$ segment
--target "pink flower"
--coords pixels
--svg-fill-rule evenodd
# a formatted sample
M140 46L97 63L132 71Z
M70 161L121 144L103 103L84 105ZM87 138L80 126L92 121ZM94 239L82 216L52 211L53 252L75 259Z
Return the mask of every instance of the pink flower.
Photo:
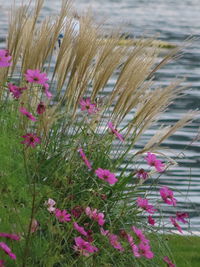
M28 69L25 75L25 77L27 81L27 82L39 84L44 86L48 80L47 75L46 73L41 73L40 70L37 69L35 70Z
M24 139L25 140L20 143L25 144L28 146L30 146L34 148L36 145L41 143L41 141L40 137L36 136L37 135L32 133L28 133L25 135L21 137L24 138Z
M4 260L0 260L0 267L5 267L5 264L4 266L5 261Z
M23 91L27 89L26 87L22 88L23 87L19 87L11 83L9 83L8 86L8 88L13 95L14 98L18 99L21 95Z
M149 244L149 240L146 238L141 229L139 229L134 226L131 227L131 228L136 235L137 237L140 241L141 242L145 244Z
M103 226L105 222L104 218L104 214L103 213L99 213L98 214L97 209L91 210L90 207L87 207L85 210L86 215L91 219L95 220L96 221L97 221L100 226Z
M101 226L100 231L101 235L106 236L109 234L109 230L104 230L103 226L102 228Z
M39 114L43 114L45 112L46 108L45 104L42 102L40 102L37 107L37 113Z
M88 256L92 253L97 252L98 250L98 248L92 245L91 244L80 237L77 237L74 239L76 244L74 247L75 251L78 251L81 255Z
M91 163L90 163L85 154L86 153L84 153L82 148L80 148L79 150L78 148L78 153L79 151L80 155L82 158L85 164L88 168L90 171L92 168Z
M118 132L112 123L113 122L108 122L108 126L109 128L112 132L119 140L123 142L124 140L123 136Z
M106 169L98 168L95 172L98 177L103 180L108 182L110 184L114 184L118 181L114 173L111 173L110 171Z
M142 256L143 256L148 259L152 259L154 256L153 252L152 252L150 247L149 245L144 243L140 243L138 246L139 250L139 254Z
M160 189L160 194L164 202L168 204L169 205L177 206L176 205L176 201L178 201L174 198L173 191L172 191L167 187L165 186Z
M171 223L175 226L180 233L182 233L182 229L178 223L177 223L176 219L170 216Z
M74 222L73 225L75 230L76 230L81 234L85 236L87 236L87 232L85 231L84 227L79 226L78 223Z
M148 204L148 200L144 198L138 197L137 199L137 203L138 207L142 208L143 209L147 212L151 214L152 214L157 210L155 209L154 209L153 205Z
M66 210L62 210L56 209L55 211L55 215L60 222L67 222L71 221L71 215L67 213L67 212Z
M149 152L148 151L147 156L145 159L147 161L148 165L153 166L155 167L158 172L163 172L164 170L165 165L159 160L156 158L156 155Z
M176 212L176 220L177 220L185 224L185 223L189 223L185 220L185 218L189 218L189 217L188 213L186 213Z
M19 111L24 115L30 120L35 121L37 120L33 115L26 110L26 108L22 107L20 107Z
M37 231L39 226L39 224L37 220L33 218L31 224L31 233L33 233Z
M0 237L3 237L18 241L19 239L20 241L20 236L19 236L15 234L1 233L0 232Z
M149 215L148 218L148 222L149 224L154 226L155 225L155 221L152 217L152 216Z
M176 267L175 264L174 265L166 255L163 259L164 262L166 262L168 267Z
M133 238L130 234L127 234L127 239L131 247L133 253L135 257L140 257L138 246L134 243Z
M4 49L0 49L0 68L5 67L7 67L11 65L11 61L10 63L12 57L10 56L8 50Z
M49 85L46 83L42 85L44 86L43 87L45 94L49 100L50 99L52 98L52 94L51 93L48 89L49 89Z
M118 236L113 234L109 234L109 240L111 245L116 249L120 251L124 251L124 249L118 240Z
M139 169L136 174L136 175L138 178L146 180L148 177L148 173L143 170L145 169Z
M81 110L84 111L86 110L88 113L89 114L93 114L97 112L96 104L92 104L90 98L85 98L87 99L81 99L80 102Z
M45 204L48 208L46 209L51 213L53 213L54 212L56 208L54 207L56 204L56 203L53 199L49 198L47 202L45 202Z
M12 252L10 248L3 242L0 242L0 247L7 255L8 253L8 255L11 259L16 260L16 255L13 253Z
M71 211L72 214L75 218L79 218L83 212L84 211L83 207L79 206L75 206Z

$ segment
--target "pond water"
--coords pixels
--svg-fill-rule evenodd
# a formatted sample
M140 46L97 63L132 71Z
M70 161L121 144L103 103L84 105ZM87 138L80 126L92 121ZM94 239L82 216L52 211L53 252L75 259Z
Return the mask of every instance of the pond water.
M100 21L104 21L105 28L108 29L121 25L123 30L122 31L132 37L149 36L159 36L159 39L177 44L181 44L185 39L192 35L196 37L200 37L200 21L199 17L200 11L200 0L103 0L75 0L74 5L80 13L89 8L93 10L95 20ZM195 233L200 231L200 141L193 141L197 135L200 124L200 120L197 120L179 131L172 137L165 141L164 145L171 149L175 150L174 158L180 165L163 174L159 185L167 185L181 191L181 193L176 193L179 203L181 210L189 212L190 216L191 230ZM169 125L175 122L189 110L200 108L200 49L199 40L195 40L185 51L184 56L166 66L156 74L156 83L162 85L168 85L173 78L180 77L187 77L183 84L187 87L187 95L180 99L176 100L162 117L157 126L162 123ZM12 0L5 1L0 0L0 47L3 47L8 26L7 15ZM59 7L62 0L46 0L43 12L46 15L55 14ZM145 135L143 139L135 149L142 147L146 140L155 132L152 128ZM158 188L154 187L153 196L158 196ZM108 86L112 88L115 81L111 80ZM165 211L165 216L173 211L169 209Z

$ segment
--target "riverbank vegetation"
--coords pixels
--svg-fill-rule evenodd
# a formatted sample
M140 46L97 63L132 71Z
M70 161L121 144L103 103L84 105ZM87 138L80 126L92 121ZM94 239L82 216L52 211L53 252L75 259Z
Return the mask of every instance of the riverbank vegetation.
M81 16L79 33L75 32L72 5L64 0L59 16L42 19L40 13L44 0L37 0L34 7L24 6L12 9L6 48L0 50L0 144L1 148L0 159L0 201L1 205L0 218L1 222L0 247L1 266L77 266L160 266L164 262L169 266L174 266L173 254L160 234L155 234L158 229L165 232L165 226L172 225L182 234L181 225L188 223L188 214L183 210L177 210L178 192L166 186L159 185L159 180L163 173L168 171L176 162L166 155L161 144L181 127L193 120L198 113L191 110L174 125L161 127L151 139L146 141L142 149L134 148L148 129L155 125L160 116L175 98L182 96L183 90L180 81L174 81L166 87L156 86L153 79L154 73L171 59L176 57L179 48L173 48L159 63L157 47L152 46L153 40L149 39L137 46L131 48L118 45L120 37L116 32L105 41L101 25L95 25L89 14ZM172 206L174 214L163 222L156 214L162 214L162 205ZM151 186L157 186L158 192L156 199L151 197ZM107 87L111 79L115 80L113 88ZM159 245L155 250L154 243Z

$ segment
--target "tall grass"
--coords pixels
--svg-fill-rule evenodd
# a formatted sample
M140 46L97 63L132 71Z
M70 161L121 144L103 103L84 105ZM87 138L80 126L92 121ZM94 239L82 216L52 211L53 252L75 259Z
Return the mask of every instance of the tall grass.
M150 232L157 232L157 227L147 224L148 208L143 210L136 200L139 196L148 199L148 188L144 189L140 186L146 181L145 174L149 177L157 177L159 170L153 168L145 172L138 167L130 174L127 167L131 163L136 164L150 151L159 155L165 163L164 165L156 158L157 163L162 165L162 172L171 165L170 159L166 158L160 145L164 140L195 118L197 112L190 112L174 125L159 129L140 151L134 151L134 147L147 129L151 127L176 97L180 96L183 92L181 81L174 81L168 86L160 88L154 85L153 74L178 53L178 48L174 48L162 61L158 62L159 49L153 46L153 39L142 40L134 47L119 46L120 36L116 31L108 38L104 39L102 25L95 25L89 13L80 17L80 34L75 34L72 5L67 1L63 1L59 16L41 19L40 14L44 0L36 0L33 7L23 5L19 8L12 7L7 42L7 48L12 58L10 67L0 67L0 110L1 152L0 156L1 210L0 215L1 231L5 233L16 233L20 237L20 241L5 240L17 257L15 266L160 266L163 259L169 252L159 236L154 237L160 248L152 253L148 239ZM49 81L30 80L29 70L38 70L48 76ZM130 227L135 226L143 229L146 239L139 242ZM90 251L86 247L82 248L74 242L79 235L88 245L97 247L98 251ZM26 90L20 91L20 97L15 97L9 92L10 82ZM4 254L2 249L0 256L6 261L6 266L13 266L13 259ZM66 210L71 216L69 222L58 215L59 210ZM78 233L74 225L76 221L88 234ZM112 77L116 77L114 87L108 91L107 85ZM107 176L98 174L98 168L111 171ZM160 199L150 201L158 211ZM98 210L91 215L86 212L87 207ZM139 245L144 245L150 256L146 255ZM62 31L63 37L59 46L58 37ZM97 221L103 216L104 212L105 223ZM101 226L110 232L102 234ZM50 205L49 199L55 200L56 204ZM26 134L34 134L31 140ZM29 143L25 144L20 142L28 139ZM127 122L127 114L132 116ZM116 181L108 182L109 177Z

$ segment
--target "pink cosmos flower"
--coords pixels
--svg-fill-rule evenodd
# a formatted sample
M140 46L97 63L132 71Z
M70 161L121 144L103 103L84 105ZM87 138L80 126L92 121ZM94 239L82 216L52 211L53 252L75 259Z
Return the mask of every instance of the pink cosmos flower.
M41 141L40 137L39 137L35 134L31 133L27 133L27 134L22 136L23 139L24 137L24 141L20 142L23 144L25 144L29 147L30 146L34 148L36 145L41 143Z
M116 249L120 251L124 251L124 249L118 240L118 236L113 234L109 234L109 240L111 245Z
M138 178L146 180L148 177L148 173L143 170L145 169L139 169L136 174L137 178Z
M44 92L48 99L51 99L52 98L52 94L49 90L49 84L46 83L44 84L43 85Z
M0 49L0 68L5 67L7 67L11 65L11 61L10 63L12 57L10 56L8 50L4 49Z
M153 252L152 252L150 247L149 245L144 243L140 243L138 246L139 250L139 254L142 256L143 256L148 259L152 259L154 256Z
M75 218L79 218L84 211L83 207L79 206L75 206L71 211L71 213Z
M164 262L166 262L168 267L176 267L175 264L172 263L168 257L169 256L165 256L163 259Z
M44 103L42 102L40 102L37 107L37 112L39 115L44 113L46 109L46 107Z
M98 214L97 209L91 210L90 207L87 207L85 210L86 215L91 219L95 220L96 221L97 221L100 226L103 226L105 222L104 218L104 214L103 213L99 213Z
M173 191L172 191L166 186L162 187L160 190L160 194L164 202L168 204L169 205L177 206L176 205L177 200L174 197Z
M123 136L118 132L112 123L113 122L108 122L108 126L109 128L112 132L119 140L123 142L124 140Z
M0 243L0 247L7 255L8 253L8 255L11 259L16 260L16 255L13 253L12 252L10 248L5 244L7 243L1 242Z
M177 220L185 224L185 223L189 223L185 220L185 218L189 218L189 217L188 213L186 213L176 212L176 220Z
M133 253L136 258L140 257L139 250L138 246L134 243L133 238L130 234L127 234L127 237L126 237L131 247Z
M34 121L38 120L29 112L28 112L26 108L22 107L20 107L19 111L24 115L30 120Z
M134 226L131 227L131 228L136 235L137 237L140 241L141 242L145 244L149 244L149 240L146 238L141 229L139 229Z
M81 234L85 236L87 236L87 232L85 231L84 227L79 226L78 223L74 222L73 225L75 230L76 230Z
M153 166L155 167L158 172L163 172L164 170L165 165L159 160L156 158L156 155L149 152L148 151L147 156L145 159L147 161L148 165Z
M75 240L75 244L76 244L74 247L75 251L78 251L81 255L88 256L92 253L97 252L98 250L98 248L92 245L91 244L80 237L77 237L73 240Z
M176 219L170 216L171 223L175 226L180 233L184 233L182 231L182 229L178 223L177 223Z
M108 170L107 169L97 168L99 169L95 170L96 175L101 179L108 182L110 184L114 184L118 181L114 173L112 173Z
M38 69L34 70L28 69L26 73L25 74L26 81L30 83L34 83L39 84L44 86L48 80L47 75L46 73L43 73L39 70Z
M103 226L102 228L101 226L100 231L101 235L106 236L109 234L109 230L104 230Z
M56 209L55 211L55 215L60 222L67 222L71 221L71 215L67 213L67 212L66 210L62 210Z
M15 234L2 233L1 231L0 236L1 237L3 237L18 241L19 239L20 241L20 236L19 236Z
M82 158L85 164L88 168L90 171L92 168L91 163L90 163L85 154L86 153L84 153L82 148L80 148L79 150L78 148L78 153L79 151L80 155Z
M5 267L5 264L4 266L5 261L4 260L0 260L0 267Z
M9 91L11 92L14 98L18 99L20 97L24 90L28 89L25 87L21 88L23 87L19 87L11 83L9 83L8 86Z
M143 209L147 212L151 214L152 214L157 210L155 209L154 209L153 205L151 205L149 204L147 199L139 197L137 199L137 206Z
M54 212L56 208L54 207L56 204L56 203L53 199L49 198L47 202L45 202L45 204L48 208L46 209L51 213L53 213Z
M84 111L86 110L88 113L89 114L95 114L97 111L96 104L92 104L90 98L85 98L87 99L81 99L80 102L81 110Z
M152 216L149 215L148 218L148 222L149 224L154 226L155 225L155 221L152 217Z

